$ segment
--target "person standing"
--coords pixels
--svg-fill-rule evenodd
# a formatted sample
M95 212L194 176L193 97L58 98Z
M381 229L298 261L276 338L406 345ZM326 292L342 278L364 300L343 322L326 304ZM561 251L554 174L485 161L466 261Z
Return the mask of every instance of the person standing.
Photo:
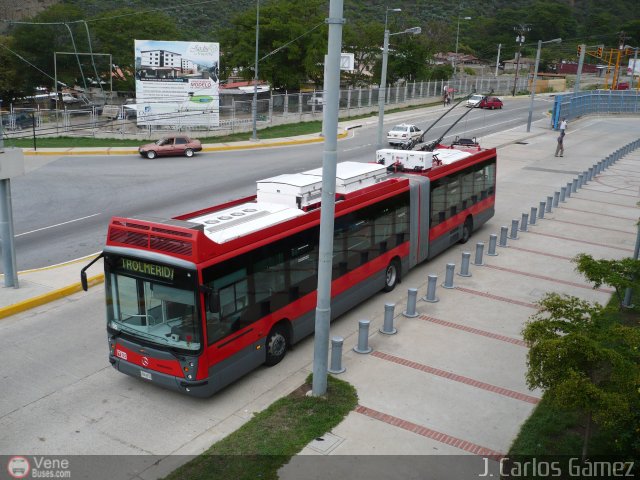
M564 135L567 127L567 124L566 117L563 117L559 127L561 134Z
M557 156L563 157L564 149L563 144L564 136L564 132L563 130L559 136L558 135L557 142L557 147L555 153L555 157L559 157Z

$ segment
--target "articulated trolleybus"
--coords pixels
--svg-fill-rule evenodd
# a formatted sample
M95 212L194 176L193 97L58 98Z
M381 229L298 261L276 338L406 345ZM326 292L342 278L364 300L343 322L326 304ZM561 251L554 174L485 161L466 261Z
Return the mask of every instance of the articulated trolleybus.
M274 365L281 361L290 345L314 332L322 175L321 168L300 173L280 175L257 182L257 195L222 204L170 219L113 217L109 225L106 245L100 257L104 260L109 361L119 371L196 397L207 397L260 365ZM440 253L453 244L464 241L494 214L496 171L496 149L483 150L478 147L457 149L442 146L431 152L378 150L378 163L345 162L337 164L337 176L332 287L332 319L381 290L391 291L410 268ZM85 287L89 264L80 273Z

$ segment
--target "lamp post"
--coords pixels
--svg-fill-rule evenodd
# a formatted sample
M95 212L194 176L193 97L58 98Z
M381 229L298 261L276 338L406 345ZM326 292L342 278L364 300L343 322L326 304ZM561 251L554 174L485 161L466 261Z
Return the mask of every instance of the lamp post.
M253 131L251 139L253 141L257 141L257 99L258 69L259 35L259 0L257 0L256 5L256 25L255 48L255 56L254 79L254 88L252 104L252 115Z
M458 50L459 43L460 21L460 14L458 14L457 27L456 41L455 50L455 54L453 62L453 71L454 75L456 74ZM468 16L467 17L463 17L464 20L470 20L473 18Z
M387 27L387 15L385 15L385 25L383 49L381 79L379 89L379 97L378 101L379 105L379 111L377 147L379 149L383 147L384 107L385 101L386 79L388 56L389 37L394 35L407 34L412 34L416 35L421 33L421 27L412 27L400 32L390 33ZM401 9L391 9L387 8L387 12L392 11L401 11Z
M551 43L559 43L563 40L561 38L558 38L547 41L543 41L539 40L538 43L537 51L532 82L530 103L529 107L527 127L527 132L530 132L533 110L534 99L536 90L535 88L536 86L537 73L540 59L541 49L542 44Z

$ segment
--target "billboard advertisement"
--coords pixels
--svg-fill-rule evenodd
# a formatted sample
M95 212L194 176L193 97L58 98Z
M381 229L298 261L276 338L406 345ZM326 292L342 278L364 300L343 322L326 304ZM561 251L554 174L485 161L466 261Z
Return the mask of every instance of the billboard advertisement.
M219 127L219 43L195 42L135 40L136 100L137 122L139 126L156 125L193 126Z

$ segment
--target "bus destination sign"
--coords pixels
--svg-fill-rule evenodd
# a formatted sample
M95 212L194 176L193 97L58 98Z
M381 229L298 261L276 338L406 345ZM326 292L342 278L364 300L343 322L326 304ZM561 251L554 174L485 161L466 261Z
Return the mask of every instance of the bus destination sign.
M153 264L133 259L121 258L121 269L134 273L142 274L159 278L166 280L173 280L174 278L175 269L172 267Z

